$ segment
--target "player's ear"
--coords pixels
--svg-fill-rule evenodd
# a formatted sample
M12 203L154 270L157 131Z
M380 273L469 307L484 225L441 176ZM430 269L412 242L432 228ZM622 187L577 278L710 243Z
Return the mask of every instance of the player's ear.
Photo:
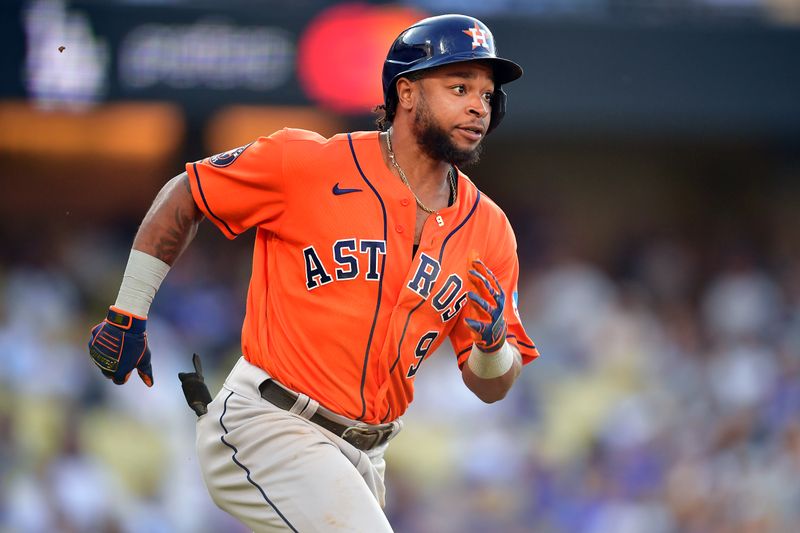
M407 78L402 77L397 80L396 85L398 100L398 108L402 107L407 110L411 110L413 107L414 99L417 88L415 83Z

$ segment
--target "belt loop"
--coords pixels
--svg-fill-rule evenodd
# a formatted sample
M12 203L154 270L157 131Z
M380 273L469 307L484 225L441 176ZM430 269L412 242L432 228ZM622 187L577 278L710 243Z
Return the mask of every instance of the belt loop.
M319 403L315 400L313 398L309 398L309 402L307 403L305 408L299 413L300 416L310 420L311 418L316 412L319 407Z
M320 404L315 400L304 394L298 393L297 399L293 405L289 410L289 412L296 414L304 418L309 419L313 416Z

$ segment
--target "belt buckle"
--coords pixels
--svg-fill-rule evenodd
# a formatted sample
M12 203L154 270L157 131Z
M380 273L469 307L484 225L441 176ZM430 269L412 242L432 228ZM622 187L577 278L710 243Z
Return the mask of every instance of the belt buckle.
M391 424L381 426L374 426L358 425L347 427L342 433L341 437L348 442L357 448L363 450L369 450L385 442L391 433L393 428Z

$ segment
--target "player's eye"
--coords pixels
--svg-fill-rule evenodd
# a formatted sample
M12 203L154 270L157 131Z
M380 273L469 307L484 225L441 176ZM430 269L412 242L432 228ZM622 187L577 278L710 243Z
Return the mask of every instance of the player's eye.
M487 92L483 94L483 98L484 98L486 102L491 103L491 102L493 98L493 92Z
M466 89L464 85L459 84L452 87L452 88L456 94L461 95L467 94L466 93Z

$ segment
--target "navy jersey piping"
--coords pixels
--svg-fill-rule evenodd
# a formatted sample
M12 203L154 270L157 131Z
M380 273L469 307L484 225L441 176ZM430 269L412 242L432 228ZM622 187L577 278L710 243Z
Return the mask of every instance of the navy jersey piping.
M530 345L523 342L519 340L516 336L512 334L508 334L506 338L511 338L515 340L515 342L521 346L532 349L536 349L535 345L530 344Z
M476 190L477 194L476 199L470 211L461 223L455 228L450 232L444 240L441 247L439 257L439 262L441 265L445 247L450 238L458 231L462 228L471 217L474 213L479 203L481 198L481 194L479 190Z
M380 278L378 284L378 293L374 315L365 351L360 387L360 395L362 406L361 414L356 418L360 420L365 416L366 410L366 403L364 392L369 358L369 354L376 326L381 303L382 291L382 286L386 261L386 254L384 254L380 269ZM381 196L365 175L361 167L354 149L351 133L348 133L347 136L353 160L362 178L372 191L380 203L383 219L383 241L387 242L387 215L386 208Z
M477 191L477 197L470 211L461 223L449 233L443 241L439 255L439 262L441 265L445 247L450 238L465 225L474 213L480 200L481 195L480 191ZM426 300L424 298L419 304L409 311L397 348L397 356L390 369L389 374L394 370L400 358L400 351L411 316Z
M507 339L513 340L513 343L520 345L524 347L532 349L536 349L535 345L529 345L520 341L515 335L511 334L507 335ZM457 353L456 359L458 359L463 355L472 350L471 346L464 349ZM516 347L520 352L519 346ZM463 366L462 362L459 366Z
M222 224L231 235L235 237L238 236L238 233L234 232L225 221L216 215L211 209L204 194L201 183L200 184L199 174L197 168L197 164L196 162L192 164L196 182L201 198L208 212L211 216Z
M228 401L233 394L232 391L225 399L223 411L219 419L219 423L225 433L219 438L224 445L233 450L232 458L233 462L245 472L248 482L258 489L264 499L269 505L293 532L298 533L296 529L280 511L272 501L267 496L263 488L252 479L250 470L235 457L239 450L236 447L225 440L225 436L228 432L227 428L224 426L223 419L227 411L227 405Z
M404 326L397 348L397 355L395 360L389 370L389 375L393 372L400 359L400 351L412 314L417 310L424 304L426 300L422 299L414 308L410 310L407 316Z

